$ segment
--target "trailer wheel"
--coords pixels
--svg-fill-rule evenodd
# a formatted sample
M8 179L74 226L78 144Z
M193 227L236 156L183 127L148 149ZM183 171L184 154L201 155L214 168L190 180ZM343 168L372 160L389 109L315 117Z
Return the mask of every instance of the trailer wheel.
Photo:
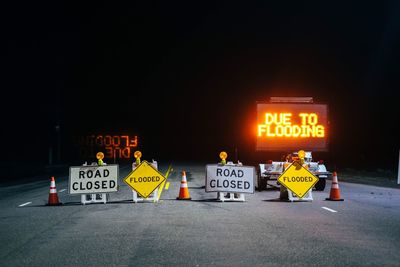
M317 191L324 191L326 185L326 181L325 177L324 179L319 178L319 180L315 185L316 192Z
M267 184L267 180L260 177L258 182L258 186L257 190L260 191L262 191L266 189Z

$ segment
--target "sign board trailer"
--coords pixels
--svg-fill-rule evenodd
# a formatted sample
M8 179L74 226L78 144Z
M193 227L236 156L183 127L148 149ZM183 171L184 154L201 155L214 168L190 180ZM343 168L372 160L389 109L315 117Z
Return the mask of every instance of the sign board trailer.
M308 166L308 170L313 174L318 176L319 180L315 185L316 190L323 191L326 183L326 178L330 175L322 161L315 162L312 157L312 152L316 151L320 151L324 152L328 151L328 132L329 128L328 117L328 105L321 103L314 103L313 97L271 97L269 102L257 102L256 135L255 150L259 152L262 151L269 151L282 152L283 156L280 160L264 160L259 165L256 187L260 190L265 189L268 185L268 181L275 180L283 173L285 164L292 162L293 155L295 157L298 150L306 150L305 162Z
M70 166L68 193L71 194L90 194L105 193L118 192L118 172L119 170L118 165L100 165L78 166Z

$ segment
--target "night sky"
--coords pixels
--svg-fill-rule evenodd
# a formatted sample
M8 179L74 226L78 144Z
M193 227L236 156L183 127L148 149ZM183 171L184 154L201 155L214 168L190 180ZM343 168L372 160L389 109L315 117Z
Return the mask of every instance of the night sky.
M320 154L329 164L340 167L398 169L400 97L399 89L400 29L400 1L382 1L145 1L73 2L69 1L21 2L9 1L3 11L3 42L6 46L2 84L2 146L1 161L6 162L23 161L47 163L49 146L57 150L57 133L61 134L61 158L55 160L69 165L76 161L71 150L71 139L79 134L107 132L137 134L144 159L175 160L203 160L216 163L220 150L226 150L233 160L234 151L244 163L261 162L277 155L265 152L254 152L254 137L250 133L255 122L256 101L267 101L272 96L312 96L315 102L328 103L330 127L329 151ZM56 125L60 125L60 131L56 132Z

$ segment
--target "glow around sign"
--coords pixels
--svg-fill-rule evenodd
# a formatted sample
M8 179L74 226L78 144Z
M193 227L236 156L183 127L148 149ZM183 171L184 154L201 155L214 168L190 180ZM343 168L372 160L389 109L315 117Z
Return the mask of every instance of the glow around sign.
M258 124L258 136L277 137L304 137L308 138L310 137L321 138L325 137L325 130L324 125L318 124L318 115L315 113L300 113L296 115L300 118L301 124L293 124L292 118L294 114L290 113L271 113L267 112L265 115L265 122L262 124Z
M257 103L257 110L256 139L256 150L261 151L284 151L297 150L300 146L304 149L315 151L327 151L328 147L327 139L328 133L327 105L321 104L287 103Z

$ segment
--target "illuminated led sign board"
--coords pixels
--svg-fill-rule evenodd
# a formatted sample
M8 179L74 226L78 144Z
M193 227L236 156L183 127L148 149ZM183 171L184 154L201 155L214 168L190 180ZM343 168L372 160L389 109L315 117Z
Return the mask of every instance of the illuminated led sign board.
M82 159L93 158L99 150L104 153L106 159L120 158L121 159L131 159L135 150L137 149L138 145L138 136L136 135L102 134L93 134L84 136L77 137L75 141L79 149L79 155Z
M316 151L327 151L328 145L327 143L328 131L327 105L323 104L303 103L257 103L257 114L256 151L286 151L302 149Z

